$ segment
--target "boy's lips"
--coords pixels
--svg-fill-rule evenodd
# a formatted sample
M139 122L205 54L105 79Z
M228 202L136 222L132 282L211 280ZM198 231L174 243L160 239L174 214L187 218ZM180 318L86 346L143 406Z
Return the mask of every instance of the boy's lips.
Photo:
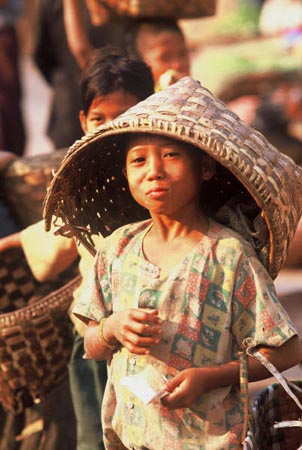
M165 195L167 191L167 188L160 187L156 187L151 189L150 189L146 192L146 196L148 197L155 198L159 198Z

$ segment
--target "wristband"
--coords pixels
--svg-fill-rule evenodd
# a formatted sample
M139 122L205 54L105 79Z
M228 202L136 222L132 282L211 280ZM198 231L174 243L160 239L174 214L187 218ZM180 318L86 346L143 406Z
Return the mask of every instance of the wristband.
M112 350L116 350L119 345L118 341L117 344L113 345L112 345L105 340L103 333L103 328L104 324L107 319L108 318L102 318L98 326L98 336L102 344L108 348Z

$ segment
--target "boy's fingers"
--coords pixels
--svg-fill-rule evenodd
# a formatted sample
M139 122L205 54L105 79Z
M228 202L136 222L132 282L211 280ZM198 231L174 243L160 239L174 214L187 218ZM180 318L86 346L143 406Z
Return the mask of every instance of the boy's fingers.
M143 314L140 316L143 322L151 323L156 324L160 324L163 322L158 315L158 310L150 309L143 309L138 311Z

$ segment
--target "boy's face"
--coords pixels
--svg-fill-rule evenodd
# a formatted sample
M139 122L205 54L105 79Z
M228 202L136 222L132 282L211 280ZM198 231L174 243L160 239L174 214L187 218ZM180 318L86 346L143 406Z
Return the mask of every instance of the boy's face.
M82 129L84 133L92 131L99 126L111 120L112 120L138 102L138 98L134 95L127 92L123 90L120 90L115 92L105 95L97 97L94 99L86 115L82 109L80 112L79 117Z
M132 196L141 205L149 210L150 214L159 214L170 215L179 213L180 215L189 208L200 210L199 201L202 180L208 180L213 176L215 165L214 160L200 151L194 152L182 143L160 136L140 136L132 136L127 147L126 166L125 171Z
M188 52L184 40L181 35L176 32L168 31L163 31L157 34L143 28L138 33L136 45L137 45L137 49L141 56L151 68L155 84L156 86L158 84L160 76L168 70L172 69L184 76L189 75L190 69L190 64Z

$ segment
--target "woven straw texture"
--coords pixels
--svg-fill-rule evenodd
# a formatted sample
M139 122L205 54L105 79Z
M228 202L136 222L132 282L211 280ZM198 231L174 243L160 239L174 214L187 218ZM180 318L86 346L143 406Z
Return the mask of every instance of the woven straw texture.
M66 149L62 149L49 154L44 154L27 157L23 157L13 160L1 175L3 179L2 182L6 200L9 204L14 215L20 224L24 227L36 222L42 218L42 206L46 191L46 187L52 179L52 171L57 169L66 153Z
M279 152L262 135L243 123L235 114L228 110L225 104L217 99L197 81L187 76L180 81L133 107L121 116L78 141L71 147L52 181L45 200L44 216L48 228L53 216L60 216L70 230L87 241L91 235L99 233L106 235L123 224L148 217L147 213L135 203L130 194L122 170L124 163L124 150L129 133L145 133L158 134L191 144L205 151L217 161L215 175L209 182L205 182L201 202L202 206L210 216L241 233L254 247L260 259L274 279L287 256L288 245L294 234L302 209L302 169L295 164L293 160Z
M67 367L73 342L73 334L72 325L67 312L71 303L74 289L79 285L80 279L75 266L55 279L48 283L38 283L34 278L26 262L25 256L19 247L1 252L0 265L0 376L0 396L3 407L16 413L42 399L68 375Z
M256 447L257 450L297 450L302 445L302 428L297 426L288 428L275 428L274 425L279 422L286 421L301 421L301 411L292 399L288 395L280 384L275 383L270 385L266 388L259 392L254 402L253 411L255 419L253 432L254 432ZM300 389L300 391L294 391L297 397L302 403L302 381L296 381L295 383Z
M120 16L135 17L164 17L177 19L184 18L193 18L210 16L215 14L216 0L188 0L185 2L181 0L156 0L158 1L150 0L98 0L99 3L108 8L111 14Z

